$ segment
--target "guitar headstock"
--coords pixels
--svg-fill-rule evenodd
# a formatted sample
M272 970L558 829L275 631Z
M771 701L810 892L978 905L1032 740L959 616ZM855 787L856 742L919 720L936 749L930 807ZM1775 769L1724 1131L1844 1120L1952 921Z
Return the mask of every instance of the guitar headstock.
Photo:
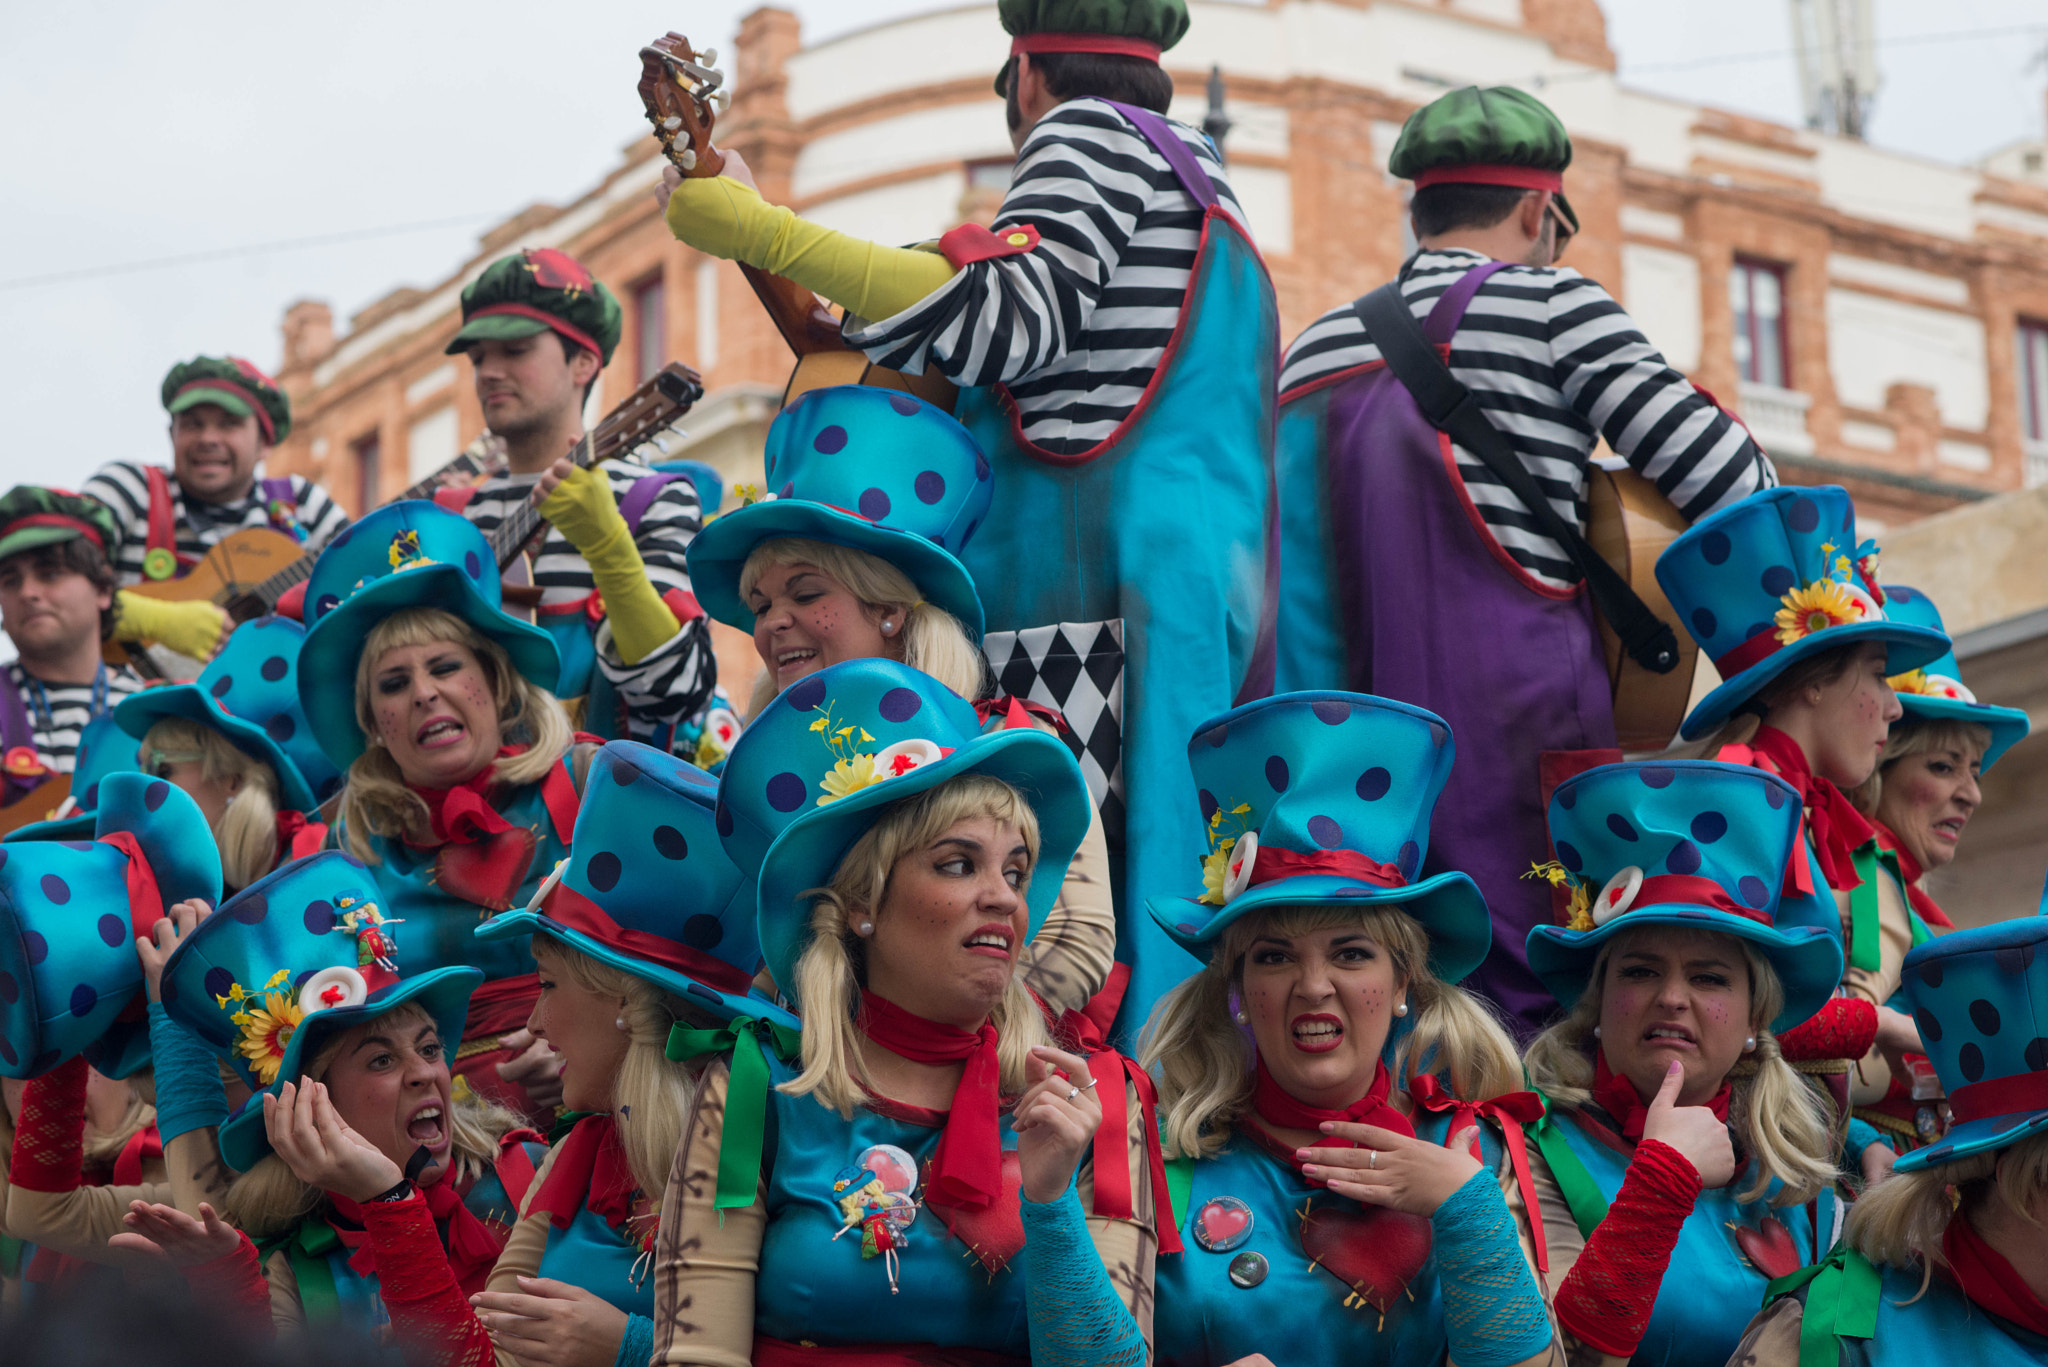
M681 363L670 363L634 391L625 402L604 417L591 436L592 461L604 460L652 442L661 450L664 433L694 405L704 392L699 374Z
M724 158L711 143L711 132L716 119L730 100L724 87L725 74L716 67L716 50L695 51L687 38L672 31L639 51L644 69L637 87L647 116L668 158L687 177L715 176L722 170Z

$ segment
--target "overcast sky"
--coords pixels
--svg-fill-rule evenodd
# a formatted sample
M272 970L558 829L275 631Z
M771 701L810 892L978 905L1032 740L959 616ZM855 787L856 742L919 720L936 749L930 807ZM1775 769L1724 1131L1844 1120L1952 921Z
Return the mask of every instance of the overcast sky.
M281 311L302 296L329 300L339 320L397 285L435 282L468 255L481 228L539 199L564 203L588 189L644 127L633 91L639 44L674 23L728 51L737 18L758 0L691 0L667 16L650 4L357 0L345 8L213 0L161 3L12 4L5 23L8 78L0 87L0 354L16 406L0 456L0 480L75 484L108 458L168 458L157 385L172 362L201 352L245 354L267 369L278 362ZM1871 139L1882 145L1959 163L2043 130L2043 0L1877 0L1882 80ZM1603 0L1624 82L1791 123L1800 121L1786 0ZM940 6L932 0L787 0L813 38ZM113 269L205 251L222 258L150 269ZM2035 33L1953 40L1940 35L2032 25ZM358 240L294 247L274 244L348 232ZM62 283L19 283L77 271Z

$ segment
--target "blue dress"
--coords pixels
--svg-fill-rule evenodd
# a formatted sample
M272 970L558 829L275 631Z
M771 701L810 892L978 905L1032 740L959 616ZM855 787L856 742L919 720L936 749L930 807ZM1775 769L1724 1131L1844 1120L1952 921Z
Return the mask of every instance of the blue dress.
M1952 1281L1936 1272L1923 1296L1919 1268L1880 1267L1873 1334L1863 1338L1861 1330L1872 1326L1867 1322L1836 1338L1841 1367L1925 1367L1939 1363L1966 1363L1973 1367L2016 1367L2048 1361L2048 1338L1974 1305ZM1788 1311L1788 1302L1798 1302L1803 1327L1810 1283L1798 1287L1759 1317L1759 1325ZM1839 1267L1846 1259L1861 1262L1860 1256L1845 1250L1831 1257L1825 1266ZM1758 1356L1759 1363L1779 1367L1777 1352Z

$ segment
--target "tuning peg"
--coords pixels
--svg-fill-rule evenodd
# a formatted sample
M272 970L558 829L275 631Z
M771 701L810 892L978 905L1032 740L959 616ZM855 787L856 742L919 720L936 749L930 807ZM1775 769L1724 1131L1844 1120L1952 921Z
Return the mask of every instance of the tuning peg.
M717 63L718 57L716 48L706 48L697 53L697 61L703 66L713 66Z
M682 121L679 116L672 115L661 121L660 127L666 131L673 132L681 127Z
M677 159L684 171L694 170L697 163L697 155L693 148L685 147L679 153Z
M722 89L713 92L711 98L721 113L728 110L731 98L730 92Z

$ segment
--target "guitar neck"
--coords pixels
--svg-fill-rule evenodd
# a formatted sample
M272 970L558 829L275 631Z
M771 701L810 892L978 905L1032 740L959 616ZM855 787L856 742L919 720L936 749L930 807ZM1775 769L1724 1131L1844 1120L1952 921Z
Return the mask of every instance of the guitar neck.
M841 334L839 319L814 293L793 282L742 263L742 272L779 332L794 354L800 357L821 353L851 351Z
M498 566L501 571L519 555L546 523L531 498L519 502L489 535L489 541ZM585 433L569 453L568 459L579 468L589 468L595 461L593 434Z

